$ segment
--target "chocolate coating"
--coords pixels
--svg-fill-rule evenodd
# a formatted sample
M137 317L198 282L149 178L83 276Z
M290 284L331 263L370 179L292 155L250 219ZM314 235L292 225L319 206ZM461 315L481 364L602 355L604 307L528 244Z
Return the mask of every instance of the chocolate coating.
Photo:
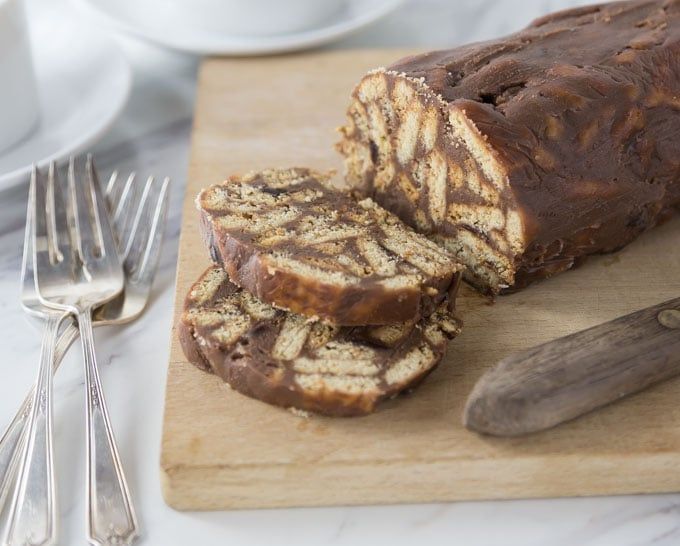
M490 290L512 290L580 264L587 255L616 251L678 210L680 197L680 1L634 0L579 8L546 15L518 33L500 39L404 58L386 69L390 86L405 77L438 98L445 120L450 112L460 111L488 148L485 159L493 160L506 181L496 208L517 210L522 223L519 249L501 249L513 268L511 281ZM413 208L397 193L370 186L363 191L413 225L418 225ZM426 234L448 236L466 228L498 250L488 230L471 225L435 222L429 214L418 228ZM475 203L464 193L450 192L449 200ZM458 162L456 150L447 149L444 154ZM356 139L356 129L346 131Z

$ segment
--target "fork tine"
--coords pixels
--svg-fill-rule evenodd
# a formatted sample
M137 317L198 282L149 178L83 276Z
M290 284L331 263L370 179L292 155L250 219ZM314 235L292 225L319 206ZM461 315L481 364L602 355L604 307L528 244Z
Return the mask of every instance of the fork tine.
M76 169L75 157L71 156L69 159L67 179L69 208L73 224L73 246L83 261L87 261L83 255L83 236L82 231L84 227L86 230L89 225L86 208L80 197L83 191L77 192Z
M113 227L114 236L118 243L119 254L123 247L124 235L125 231L130 224L135 213L134 200L136 193L134 183L136 174L133 171L123 183L117 170L111 174L105 190L105 197L110 220Z
M125 258L129 254L132 244L137 233L151 226L148 222L141 223L150 194L154 184L154 176L148 177L143 189L141 197L132 217L132 221L130 225L126 226L126 230L122 234L124 244L122 245L123 251L122 253Z
M35 189L38 173L37 165L33 164L30 177L29 192L26 215L26 220L23 249L21 272L22 286L28 279L29 274L33 278L33 222L35 202Z
M105 195L110 205L115 201L117 205L117 198L115 197L116 189L118 186L116 183L118 179L119 174L117 170L114 170L111 175L105 189ZM110 206L110 209L114 208Z
M110 176L105 188L104 192L107 208L109 212L109 217L112 222L113 214L119 203L120 195L120 184L118 184L119 176L119 172L115 169Z
M105 255L112 257L118 257L117 246L110 221L105 198L100 184L92 155L88 154L86 161L86 179L91 193L95 225L99 235L101 243L101 252Z
M159 258L168 203L170 179L166 177L160 184L153 184L153 178L150 178L146 188L145 197L140 203L138 208L135 228L131 233L127 243L127 250L125 264L126 270L137 280L153 276Z
M51 237L49 233L49 225L47 209L48 205L48 201L47 196L48 186L46 178L39 169L34 168L31 179L32 217L33 222L32 241L33 257L32 257L34 269L51 267L52 261Z
M135 207L134 205L137 193L135 181L136 177L136 173L132 172L128 177L119 196L116 208L113 210L112 218L116 231L119 235L119 240L124 242L126 230L127 232L134 216Z
M69 224L63 192L55 162L51 162L49 166L47 183L48 185L48 212L50 216L50 228L52 231L53 259L57 261L64 260L63 247L68 245L70 233Z
M137 276L143 278L149 275L153 276L157 266L163 239L164 230L168 207L170 178L166 177L162 182L160 191L157 195L156 203L153 209L153 214L151 228L148 236L142 261L137 271Z
M47 208L46 198L47 188L47 183L41 171L34 167L31 180L32 188L32 201L33 207L32 216L34 227L34 236L47 241L49 237L48 233Z
M125 207L121 205L123 202L125 197L124 188L131 184L135 176L135 172L131 173L125 183L123 184L118 170L114 170L111 174L105 188L104 193L110 218L113 221L116 215L120 216L120 211L125 209Z
M69 185L76 223L76 237L81 258L86 264L103 256L107 256L115 260L117 256L116 246L109 220L105 202L93 163L92 157L88 154L84 168L79 167L72 157L69 166Z

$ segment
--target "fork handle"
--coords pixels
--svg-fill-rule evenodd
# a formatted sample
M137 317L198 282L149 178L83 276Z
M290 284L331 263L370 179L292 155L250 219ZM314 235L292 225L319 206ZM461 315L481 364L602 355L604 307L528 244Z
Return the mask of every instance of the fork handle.
M0 439L0 514L8 496L21 456L23 443L25 442L35 389L35 384L31 389L8 427ZM78 335L78 327L73 320L62 332L54 348L53 373L55 373L69 348Z
M83 350L86 382L87 424L87 495L88 517L88 538L91 544L99 546L132 544L138 535L138 525L109 418L96 361L91 310L78 313L77 317Z
M45 545L53 544L57 536L56 499L53 453L53 421L52 384L54 353L59 327L66 314L48 313L41 347L39 371L22 449L21 464L15 485L3 543L7 545L22 545L26 544Z

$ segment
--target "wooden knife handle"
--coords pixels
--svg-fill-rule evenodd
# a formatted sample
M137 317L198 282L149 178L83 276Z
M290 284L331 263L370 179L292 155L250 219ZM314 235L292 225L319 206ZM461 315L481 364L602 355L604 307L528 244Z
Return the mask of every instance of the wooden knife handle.
M479 380L467 400L463 420L465 427L478 432L500 436L515 436L542 430L574 418L659 382L680 374L680 297L637 312L505 358Z

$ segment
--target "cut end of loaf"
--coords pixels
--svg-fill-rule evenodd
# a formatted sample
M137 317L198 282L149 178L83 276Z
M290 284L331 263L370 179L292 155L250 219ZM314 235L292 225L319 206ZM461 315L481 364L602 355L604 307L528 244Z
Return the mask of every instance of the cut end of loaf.
M515 282L515 258L525 250L524 226L509 188L507 173L483 135L465 113L464 104L446 103L421 80L388 70L379 69L367 74L354 91L348 114L348 124L340 129L343 137L337 148L345 157L345 173L347 181L360 194L369 196L420 232L428 236L454 254L467 268L466 278L474 285L488 292L497 293Z

